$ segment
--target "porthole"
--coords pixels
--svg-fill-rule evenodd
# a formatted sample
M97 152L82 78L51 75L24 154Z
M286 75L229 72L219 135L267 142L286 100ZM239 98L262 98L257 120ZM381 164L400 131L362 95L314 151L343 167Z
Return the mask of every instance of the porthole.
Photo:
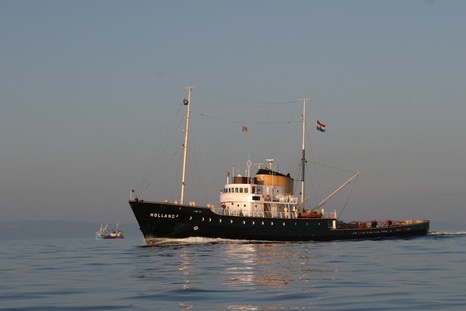
M247 224L246 223L243 219L243 224Z
M230 223L233 223L233 220L230 220Z
M262 223L263 226L265 224L263 220Z
M274 223L273 224L273 220L271 223L272 227Z
M256 222L252 221L252 225L255 225L255 223Z
M219 223L223 222L222 221L222 219L219 219Z
M200 228L198 226L194 226L193 229L195 231L196 231Z
M205 220L203 216L202 219L203 222Z
M285 222L283 222L283 226L285 226Z
M211 222L211 218L209 218L209 222Z
M192 220L192 216L190 216L189 220Z

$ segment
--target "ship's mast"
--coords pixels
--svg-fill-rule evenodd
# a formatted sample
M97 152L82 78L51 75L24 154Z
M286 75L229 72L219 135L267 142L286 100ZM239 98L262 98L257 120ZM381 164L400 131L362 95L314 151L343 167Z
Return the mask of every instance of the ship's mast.
M302 125L302 157L301 162L302 170L301 191L301 204L303 204L302 208L303 208L304 211L305 191L305 166L306 162L305 155L305 150L306 130L306 103L312 100L310 99L312 98L304 98L306 99L302 99L303 103Z
M181 187L180 204L184 204L184 197L185 187L186 175L187 157L188 143L189 125L190 117L190 113L191 93L193 88L194 87L191 86L183 88L188 91L188 99L184 101L184 104L187 105L186 119L185 136L183 147L183 161L182 174Z

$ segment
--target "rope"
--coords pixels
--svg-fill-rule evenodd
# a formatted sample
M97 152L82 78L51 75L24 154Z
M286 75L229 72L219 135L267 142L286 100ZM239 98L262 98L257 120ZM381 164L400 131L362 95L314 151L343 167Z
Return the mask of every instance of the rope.
M162 155L166 150L171 140L176 133L174 130L171 136L167 141L168 134L171 132L172 127L175 123L175 121L178 117L182 107L181 104L175 114L175 116L171 122L169 127L166 132L163 138L161 143L155 153L148 168L147 169L143 177L136 188L136 190L141 189L147 182L157 164L160 160ZM180 128L182 122L179 122L177 128ZM146 185L142 191L146 190L148 186Z
M353 184L350 189L350 192L349 192L345 203L340 213L340 214L337 219L338 220L343 213L343 212L345 209L349 201L349 199L351 195L355 185L358 180L357 178L356 180Z
M270 106L283 105L295 103L299 103L302 102L298 100L290 101L276 102L257 100L248 99L237 97L230 96L222 94L218 92L215 92L204 89L197 87L196 89L198 94L215 99L218 101L226 103L233 103L247 106L264 108Z
M266 133L261 152L265 153L267 146L266 142L272 138L266 134L271 125L288 124L300 124L302 121L292 121L296 117L292 115L292 119L287 121L270 121L272 111L276 106L294 104L303 102L301 100L285 101L278 102L254 100L224 95L220 93L210 91L196 87L196 93L201 97L213 99L217 102L229 104L242 105L250 108L251 107L259 108L265 111L266 121L248 121L248 122L221 117L193 111L190 114L198 115L202 117L217 120L228 123L246 125L265 125L264 129ZM141 189L140 193L144 192L164 170L179 154L179 149L175 152L160 166L166 152L174 136L179 132L174 129L174 127L179 128L182 126L182 118L177 124L176 120L179 119L180 111L182 111L183 105L179 105L174 117L155 153L143 177L136 188L137 190ZM276 147L285 148L286 143L291 141L284 138L284 143L274 146ZM209 177L204 180L210 184L210 175L208 170L209 166L206 164L206 171ZM198 161L195 156L191 154L190 161ZM194 163L193 168L199 171L198 163ZM288 136L296 130L293 126ZM211 193L213 187L208 187ZM161 167L154 174L157 167ZM179 162L176 170L179 170ZM310 174L309 169L306 173ZM207 148L202 149L207 151ZM239 151L239 148L234 149ZM210 193L209 196L213 195Z
M294 121L295 122L289 121L278 121L274 122L260 121L246 121L248 122L228 119L221 117L213 116L203 113L196 112L191 110L191 114L196 114L200 116L218 120L232 123L241 124L263 124L267 125L272 124L287 124L300 123L302 122ZM269 116L270 112L268 112Z
M332 166L319 163L313 162L314 161L309 161L309 163L317 165L324 167L330 168L344 172L355 174L358 172L354 171L338 168L333 166Z
M141 189L140 194L141 194L146 190L149 188L149 187L153 182L167 166L175 157L179 152L180 151L176 151L164 164L154 176L149 182L147 182L145 187Z

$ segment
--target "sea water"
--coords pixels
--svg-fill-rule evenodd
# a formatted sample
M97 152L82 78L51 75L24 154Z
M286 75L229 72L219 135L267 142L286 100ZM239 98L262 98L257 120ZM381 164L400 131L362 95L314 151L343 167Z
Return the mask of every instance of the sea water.
M91 237L84 239L41 239L0 241L0 309L5 310L422 310L466 310L466 232L444 232L416 238L379 240L293 243L263 243L257 242L193 239L185 241L163 241L151 247L146 246L141 237L132 237L119 240L96 240Z

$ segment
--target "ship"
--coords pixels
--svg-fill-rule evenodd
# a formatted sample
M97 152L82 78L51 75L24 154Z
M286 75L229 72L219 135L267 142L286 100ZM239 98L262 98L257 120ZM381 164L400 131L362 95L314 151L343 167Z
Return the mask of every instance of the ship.
M97 231L96 230L95 237L97 239L121 239L125 238L123 232L119 230L118 225L113 229L109 232L109 224L106 224L104 227L102 223Z
M180 199L176 201L147 201L139 198L133 188L130 192L129 204L132 210L147 244L152 244L162 239L183 239L197 237L202 238L256 241L322 241L393 238L422 236L428 234L430 221L421 219L395 220L390 219L382 221L373 219L346 222L341 220L336 210L326 211L323 205L359 175L359 171L316 206L306 207L309 196L305 198L305 167L307 162L305 156L306 114L306 105L311 99L303 99L301 159L301 190L299 196L294 194L294 179L288 174L282 173L274 167L274 159L267 159L267 165L259 168L252 177L251 170L252 163L249 158L246 163L247 167L245 176L232 172L231 177L229 173L220 194L220 209L209 203L205 206L198 206L195 201L186 202L184 197L186 180L190 111L192 87L187 87L188 97L182 101L186 108L186 122L183 149L183 161ZM317 122L318 129L323 131L323 123Z

